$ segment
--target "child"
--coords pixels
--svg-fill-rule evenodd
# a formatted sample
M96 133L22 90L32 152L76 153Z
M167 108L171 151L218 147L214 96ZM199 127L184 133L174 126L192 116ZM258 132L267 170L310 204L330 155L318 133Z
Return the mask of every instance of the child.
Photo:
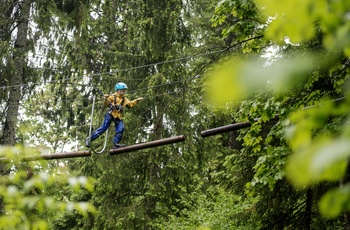
M124 144L119 144L122 138L124 129L124 125L122 119L122 112L125 107L130 108L134 106L140 101L145 99L141 97L131 101L124 96L127 89L127 85L122 82L118 82L115 86L116 93L109 96L105 96L104 105L109 107L109 111L106 114L103 122L101 126L96 130L92 133L91 137L86 137L86 146L90 148L90 142L96 139L108 129L112 121L113 121L115 125L115 129L114 144L113 148L117 148L124 147Z

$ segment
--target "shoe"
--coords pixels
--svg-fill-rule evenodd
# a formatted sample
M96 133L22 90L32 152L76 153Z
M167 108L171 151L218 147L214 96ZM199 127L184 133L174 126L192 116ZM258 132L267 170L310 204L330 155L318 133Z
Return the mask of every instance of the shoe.
M115 143L113 147L113 149L121 148L127 146L124 144Z
M87 137L85 142L86 146L86 147L90 148L90 137Z

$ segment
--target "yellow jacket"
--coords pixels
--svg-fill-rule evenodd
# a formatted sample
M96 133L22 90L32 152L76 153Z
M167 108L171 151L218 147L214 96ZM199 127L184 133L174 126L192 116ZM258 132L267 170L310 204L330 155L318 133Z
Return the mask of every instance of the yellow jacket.
M108 107L113 106L121 105L122 107L123 108L128 107L126 108L131 108L135 106L136 105L138 101L137 100L133 100L131 101L128 99L123 95L116 93L113 94L108 96L105 96L105 98L104 105ZM120 110L113 108L110 114L115 118L123 119L122 118L122 113L123 109Z

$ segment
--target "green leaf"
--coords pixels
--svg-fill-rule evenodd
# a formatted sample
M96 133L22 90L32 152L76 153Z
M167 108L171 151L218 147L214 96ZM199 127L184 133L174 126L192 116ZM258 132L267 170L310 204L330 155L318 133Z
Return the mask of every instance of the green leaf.
M333 140L327 137L317 140L315 143L304 150L292 155L287 164L287 175L295 186L301 187L325 180L328 181L337 181L344 175L347 165L347 160L350 155L350 141L341 138Z
M350 209L350 185L348 184L340 188L329 191L322 197L319 203L319 209L322 215L323 215L327 217L334 218L341 214L342 212L349 211Z

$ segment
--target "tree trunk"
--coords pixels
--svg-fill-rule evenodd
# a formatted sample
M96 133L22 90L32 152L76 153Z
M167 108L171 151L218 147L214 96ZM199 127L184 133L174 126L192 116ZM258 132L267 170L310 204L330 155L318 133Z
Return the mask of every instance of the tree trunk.
M28 27L28 23L30 11L31 1L33 0L23 0L22 4L20 8L20 12L18 20L17 31L17 38L15 44L15 50L13 56L13 60L9 59L8 63L14 71L11 83L15 87L11 87L9 93L8 108L5 121L3 137L3 145L13 145L16 143L15 138L17 127L18 118L19 102L21 98L21 90L22 78L27 48L26 43L27 39ZM6 166L0 166L0 175L5 175L9 173L9 168ZM0 213L3 213L4 209L4 204L2 198L0 201Z
M305 214L305 223L304 228L305 230L309 230L311 229L312 217L312 208L313 196L313 192L311 188L310 187L307 191L306 207Z
M3 143L1 144L8 145L14 145L16 142L15 136L16 134L18 118L19 102L21 98L21 87L25 63L25 58L27 51L27 43L28 23L30 12L31 0L23 0L20 8L20 12L18 20L17 31L17 36L15 44L15 49L12 62L8 61L13 65L12 69L14 70L12 79L11 83L15 86L10 89L8 103L8 108L5 121Z

